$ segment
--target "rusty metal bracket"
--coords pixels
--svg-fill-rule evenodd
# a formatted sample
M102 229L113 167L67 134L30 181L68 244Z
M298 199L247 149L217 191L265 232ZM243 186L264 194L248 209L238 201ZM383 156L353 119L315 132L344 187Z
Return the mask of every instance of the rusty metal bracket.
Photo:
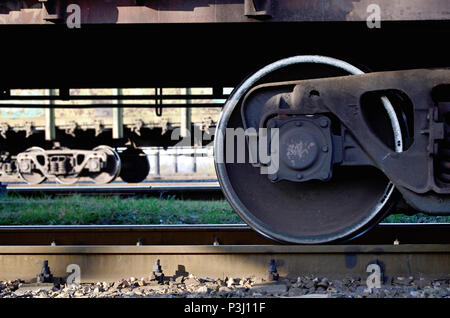
M42 3L42 12L43 12L42 16L45 21L47 21L55 23L59 23L63 22L65 18L66 0L40 0L38 1Z
M33 122L26 122L25 125L26 138L27 138L34 134L36 131L35 127Z
M98 121L96 120L94 124L95 133L95 137L96 137L105 131L105 129L104 125L102 121Z
M156 280L159 284L163 284L164 280L164 274L162 270L162 268L160 264L160 259L156 259L155 263L152 270L152 277L151 275L152 280Z
M65 132L67 134L73 137L75 137L75 132L78 128L78 124L74 121L71 121L68 127L66 127Z
M243 100L242 114L246 128L251 127L257 128L267 124L266 118L274 115L283 116L293 116L330 113L337 117L339 123L352 138L352 149L358 148L358 153L365 153L364 160L355 161L350 165L367 165L367 159L387 176L402 193L410 205L419 210L435 213L441 213L450 210L450 184L438 179L436 166L440 161L439 155L443 146L442 141L449 134L444 129L445 120L438 115L438 103L447 102L441 98L432 93L437 86L446 91L450 89L450 71L446 69L426 70L416 70L372 73L360 75L267 84L257 86L251 90ZM407 151L396 152L381 140L369 125L364 110L364 97L371 93L385 94L394 91L399 92L409 101L413 123L412 142ZM264 103L256 105L257 98Z
M46 260L43 262L43 266L40 273L37 276L37 282L40 283L52 283L53 281L53 276L48 265L48 260Z
M144 126L144 124L143 120L139 119L135 119L135 122L131 125L130 129L132 133L133 131L136 135L141 136L141 130Z
M272 5L272 1L270 0L245 0L244 5L244 15L250 18L261 19L261 20L266 19L270 19L272 16L271 11Z
M271 281L277 281L279 278L279 273L277 272L277 268L276 264L275 259L271 259L269 264L268 271L268 280Z
M367 14L365 5L356 6L350 5L350 0L310 0L306 1L296 0L265 0L201 1L197 0L169 1L123 0L119 1L107 0L84 1L71 1L89 10L87 24L127 24L192 23L209 23L213 21L221 23L254 23L264 19L280 22L310 22L353 21L366 22ZM398 0L394 3L390 0L377 0L378 5L384 10L383 21L413 21L420 20L427 21L436 20L445 21L449 19L448 2L441 0ZM36 19L26 10L19 10L28 8L38 1L29 1L1 0L0 6L6 10L16 10L14 15L3 14L0 24L45 24L49 21L61 21L67 15L60 9L72 2L60 0L39 0L44 6L42 14L43 18Z
M171 127L171 125L167 119L165 118L160 121L161 133L163 136Z
M7 135L6 135L10 128L10 127L7 122L3 122L1 123L0 124L0 136L2 136L5 140L7 137Z

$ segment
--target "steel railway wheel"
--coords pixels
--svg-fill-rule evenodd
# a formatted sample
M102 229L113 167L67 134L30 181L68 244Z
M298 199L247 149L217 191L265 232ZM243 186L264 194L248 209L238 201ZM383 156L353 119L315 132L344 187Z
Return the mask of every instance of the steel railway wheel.
M28 167L23 167L20 165L28 165L31 163L27 161L28 162L25 162L19 163L18 169L18 173L19 175L26 183L31 184L39 184L45 181L46 180L46 176L39 169L35 168L30 171L26 172L23 171L25 170L29 170ZM24 153L37 152L44 152L44 149L43 149L39 147L32 147L27 149Z
M65 175L59 175L55 177L56 181L61 184L69 185L74 184L79 181L79 176Z
M122 180L128 183L139 183L145 180L150 170L150 165L146 155L141 149L132 148L128 148L120 154L122 165L120 173Z
M115 150L108 146L102 145L93 149L93 151L101 151L106 152L107 158L106 167L103 168L101 172L95 173L90 173L89 176L96 184L104 184L109 183L115 179L120 173L121 167L121 161L119 156Z
M214 149L216 162L215 167L221 187L227 199L241 218L254 229L267 237L283 242L306 244L316 244L348 239L361 234L380 221L395 204L397 195L392 184L379 170L369 167L342 167L334 171L332 179L325 181L314 180L303 182L282 181L274 183L267 176L260 173L259 169L248 163L237 163L235 147L233 163L218 161L218 154L226 154L225 137L226 128L239 128L244 126L241 114L242 99L249 90L257 84L266 82L280 70L295 66L295 75L290 80L335 76L336 69L343 74L363 74L361 70L343 61L320 56L296 56L273 63L263 68L248 78L233 91L226 103L217 127ZM387 137L395 140L395 151L402 151L402 138L398 120L389 101L383 97L383 103L391 129L387 131ZM303 64L308 71L316 69L318 73L298 73ZM323 73L324 66L331 69L329 73ZM247 146L245 156L249 156Z

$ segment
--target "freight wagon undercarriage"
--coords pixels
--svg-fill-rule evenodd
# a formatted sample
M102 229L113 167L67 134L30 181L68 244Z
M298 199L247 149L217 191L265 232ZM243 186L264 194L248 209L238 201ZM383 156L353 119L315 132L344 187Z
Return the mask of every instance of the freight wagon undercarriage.
M224 194L241 218L259 232L278 241L294 243L322 243L350 239L370 229L395 208L411 213L450 214L450 76L448 52L444 47L450 35L450 2L445 0L353 1L340 0L284 1L255 0L205 1L75 1L81 11L81 29L68 29L66 23L73 16L66 9L66 1L49 1L25 11L23 5L0 11L0 22L6 23L1 40L9 49L5 56L5 69L0 80L0 98L8 99L8 90L22 88L59 88L61 100L71 88L206 87L218 88L235 87L224 105L216 127L214 142L216 172ZM118 157L108 148L95 149L96 145L82 151L49 149L46 156L36 149L18 157L17 167L29 173L36 167L45 174L57 177L64 171L106 171L109 176L117 173L117 166L108 165L108 158ZM40 65L22 63L30 56L14 46L26 35L29 47L39 47ZM64 53L63 67L54 67L55 48ZM41 77L43 65L53 76Z
M341 60L320 56L297 56L275 62L259 70L238 86L227 101L217 128L215 144L216 168L224 194L243 219L264 234L282 241L302 243L320 243L344 238L359 233L381 217L399 200L399 193L410 208L432 214L448 214L450 210L448 152L450 96L450 69L393 71L365 74L357 68ZM263 82L273 72L299 64L328 65L346 72L349 76L282 82ZM248 147L243 147L236 139L237 134L232 132L240 129L246 134ZM273 211L282 211L282 218Z
M15 175L19 175L22 180L30 184L38 184L48 179L64 184L72 184L87 178L98 184L108 183L120 176L123 181L135 183L143 181L149 174L150 166L143 147L191 147L193 151L204 146L212 145L215 126L221 108L228 95L223 92L230 89L205 87L198 88L93 89L50 89L16 90L4 89L0 96L0 180L13 180ZM98 149L109 149L98 158Z

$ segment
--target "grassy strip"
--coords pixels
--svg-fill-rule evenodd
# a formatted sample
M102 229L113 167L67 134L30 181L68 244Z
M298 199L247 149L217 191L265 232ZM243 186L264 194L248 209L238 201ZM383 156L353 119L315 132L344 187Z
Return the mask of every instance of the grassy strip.
M0 225L76 225L99 224L226 224L243 223L225 200L219 201L185 201L173 199L163 200L155 198L122 198L114 196L103 197L99 196L84 196L78 195L50 198L44 196L37 198L28 198L9 195L0 197ZM421 214L410 216L395 214L386 218L383 222L392 223L428 223L433 222L446 223L450 222L450 216L444 216L432 217Z
M394 214L387 217L381 222L385 223L450 223L450 216L432 216L420 213L410 216L409 216L402 214Z
M218 224L242 223L240 219L234 212L226 201L185 201L172 199L164 200L153 198L122 198L114 196L108 197L74 195L69 197L41 198L29 198L6 196L0 198L0 224L5 225L57 225L106 224Z

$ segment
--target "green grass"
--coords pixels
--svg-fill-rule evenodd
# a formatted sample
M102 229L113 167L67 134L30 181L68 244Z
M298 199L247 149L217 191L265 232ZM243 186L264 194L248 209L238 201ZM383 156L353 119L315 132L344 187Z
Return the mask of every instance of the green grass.
M172 199L142 198L122 198L114 196L109 197L87 196L73 195L75 196L48 198L44 197L36 198L26 198L14 196L4 196L0 198L0 225L46 225L117 224L204 224L242 223L241 219L237 216L226 201L186 201Z
M389 216L382 221L385 223L450 223L450 216L431 216L424 214L420 213L411 216L407 216L403 214L394 214Z
M73 225L106 224L226 224L243 223L225 200L217 201L196 201L169 199L145 198L122 198L114 196L103 197L95 196L84 196L78 195L50 198L44 196L40 197L28 198L12 195L0 196L0 225ZM446 223L450 222L450 216L431 217L421 214L410 216L395 214L386 218L383 222L392 223L428 223L433 222Z

